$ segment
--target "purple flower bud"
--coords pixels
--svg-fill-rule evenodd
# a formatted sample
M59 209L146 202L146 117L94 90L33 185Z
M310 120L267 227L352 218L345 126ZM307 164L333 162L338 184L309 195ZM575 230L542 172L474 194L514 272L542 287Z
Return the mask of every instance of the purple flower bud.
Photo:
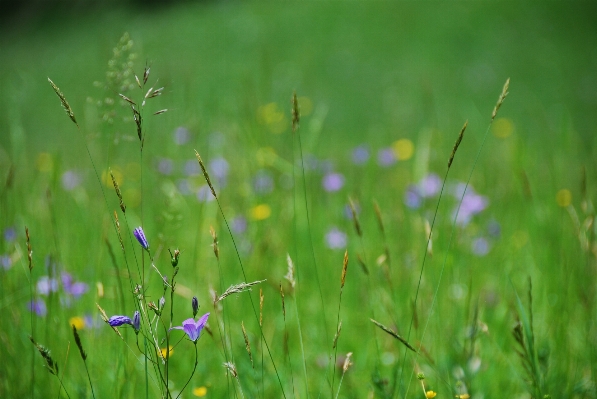
M196 315L198 311L199 306L197 297L195 295L192 299L192 306L193 314L193 318L197 316Z
M132 325L137 335L139 333L140 327L140 315L139 311L136 310L134 313L133 319L132 321Z
M116 315L117 316L113 316L109 319L108 324L113 327L117 327L126 324L132 325L132 321L131 320L128 316Z
M135 228L133 233L135 237L144 249L148 250L149 248L149 244L144 234L142 227L139 227Z

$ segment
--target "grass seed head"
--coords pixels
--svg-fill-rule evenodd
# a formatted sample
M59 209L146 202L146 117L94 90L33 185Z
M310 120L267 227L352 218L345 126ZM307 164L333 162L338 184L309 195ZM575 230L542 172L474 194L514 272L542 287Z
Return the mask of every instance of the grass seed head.
M71 108L62 92L60 90L48 76L48 81L51 85L54 91L60 99L60 100L65 111L71 120L78 126L75 116Z
M245 323L241 321L241 326L244 339L245 343L245 347L247 351L251 362L252 368L254 368L254 364L251 349L250 344L246 330L244 324Z
M457 150L462 141L464 133L466 129L468 124L468 119L464 124L455 143L449 159L448 166L448 168L450 168Z
M503 103L505 99L508 94L509 85L510 81L510 78L508 78L504 85L501 93L496 104L492 113L491 120L492 123L496 116L499 109Z

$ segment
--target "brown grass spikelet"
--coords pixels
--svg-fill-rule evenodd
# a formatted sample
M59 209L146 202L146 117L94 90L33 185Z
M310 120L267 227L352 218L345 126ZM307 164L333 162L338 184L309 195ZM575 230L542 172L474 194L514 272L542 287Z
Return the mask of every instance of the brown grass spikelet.
M341 332L342 327L342 323L340 320L337 327L337 330L333 340L333 344L332 349L335 349L337 345L338 340Z
M135 79L137 84L140 90L141 88L142 90L142 86L139 79L137 75L135 73L134 77L135 75Z
M227 362L223 363L223 365L226 369L234 378L238 378L238 374L237 370L235 366L232 362Z
M294 133L298 130L300 118L300 115L299 106L297 98L296 91L294 91L293 94L291 101L292 107L292 132Z
M196 157L202 170L202 172L214 198L218 198L215 192L215 190L212 184L204 164L197 150L195 150Z
M353 363L351 362L352 352L348 352L346 355L343 365L343 373L347 373L346 372Z
M50 350L39 344L34 340L32 336L29 336L29 338L32 343L37 349L44 360L45 360L46 366L50 373L57 376L59 371L57 362L51 357Z
M261 328L263 324L263 309L264 297L262 288L260 288L260 299L259 303L260 309L259 324Z
M431 226L428 220L426 218L425 221L425 226L424 224L425 229L425 233L427 240L428 244L427 245L427 251L430 257L431 256L433 255L433 248L432 250L433 244Z
M137 104L133 101L133 100L126 96L120 93L118 95L125 101L132 105L133 106Z
M159 115L164 113L168 111L168 109L163 109L158 111L154 113L152 114L154 115Z
M279 289L281 297L283 314L284 319L284 321L286 316L285 305L285 297L282 285L280 282Z
M289 281L291 288L294 289L296 284L295 275L295 271L294 264L289 254L287 254L287 259L288 269L287 273L284 277L285 279Z
M116 194L119 199L119 204L121 209L124 214L126 210L126 207L123 201L123 198L117 181L111 169L109 170L112 182L115 189Z
M140 113L135 107L134 105L130 105L133 113L133 118L136 124L138 137L141 143L141 146L143 146L144 138L142 132L142 117Z
M398 340L406 346L406 347L415 352L417 352L415 348L412 346L403 338L395 332L389 328L378 322L373 319L370 319L373 323L385 332L392 336Z
M254 364L252 354L250 345L248 337L244 324L245 323L241 321L241 326L244 339L245 343L245 347L247 351L251 362L252 368L254 368Z
M358 218L355 206L353 201L349 196L349 204L353 221L356 232L359 237L362 237L362 231Z
M341 289L344 287L345 283L347 270L348 262L348 252L346 249L345 252L343 260L343 265L341 279Z
M77 330L76 326L73 324L72 326L73 330L74 338L77 346L79 350L81 356L84 361L87 359L87 355L84 350L82 344L80 337Z
M508 78L505 83L504 85L501 93L496 104L492 113L491 121L492 123L496 116L498 111L505 99L508 94L509 85L510 81L510 78Z
M51 85L54 91L60 99L60 100L65 111L69 117L77 126L78 128L78 124L75 117L73 112L64 95L60 90L48 76L48 81Z
M147 81L150 73L150 67L146 66L145 65L143 76L143 84L146 84Z
M464 124L455 143L448 162L448 168L450 168L457 150L462 141L464 133L468 125L468 119Z
M114 212L115 224L119 241L122 250L124 251L125 249L121 233L120 225L118 216L117 211L114 210Z
M217 234L214 228L210 224L210 233L212 237L213 241L212 245L214 253L217 259L219 260L219 249L217 237Z
M28 254L28 263L29 271L31 272L33 267L32 258L32 250L30 238L29 231L27 227L25 227L26 237L27 248Z

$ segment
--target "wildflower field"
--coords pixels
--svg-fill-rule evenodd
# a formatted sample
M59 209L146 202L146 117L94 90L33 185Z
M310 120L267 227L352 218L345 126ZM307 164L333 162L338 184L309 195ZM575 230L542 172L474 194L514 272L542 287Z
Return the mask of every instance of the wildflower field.
M597 6L592 2L565 3L305 2L184 2L172 5L87 9L62 7L20 20L4 21L0 33L0 398L495 398L597 398L597 245L595 219L597 156Z

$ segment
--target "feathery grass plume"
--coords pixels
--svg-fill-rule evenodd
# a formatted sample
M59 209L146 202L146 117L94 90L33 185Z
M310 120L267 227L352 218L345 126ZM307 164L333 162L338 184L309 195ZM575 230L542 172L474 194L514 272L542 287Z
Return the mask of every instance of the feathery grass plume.
M508 78L504 85L501 93L496 104L492 113L491 120L492 123L496 116L498 111L505 99L508 94L509 82L510 84L510 78Z
M294 133L298 130L300 118L299 106L297 98L296 91L294 91L293 94L291 102L292 106L291 113L292 111L292 132Z
M27 248L28 254L28 263L29 271L31 272L33 267L32 258L32 250L30 238L29 231L27 227L25 227L26 237Z
M214 198L217 198L214 187L213 186L210 179L204 164L197 150L195 150L196 157L202 170L203 175L207 183Z
M230 286L225 292L215 298L214 305L226 298L229 295L241 293L246 291L250 291L252 286L259 284L266 281L266 279L260 280L248 283L243 282L235 285Z
M58 373L59 371L57 362L51 357L50 350L39 344L34 340L32 336L29 336L29 338L32 343L37 349L44 360L46 364L46 367L50 373L58 377Z
M212 237L213 241L212 245L213 249L215 255L217 260L219 260L219 249L218 245L217 234L213 226L210 226L210 233Z
M448 162L448 169L450 168L457 150L462 141L464 133L466 129L468 124L468 119L464 124L455 143Z
M545 371L547 360L546 356L540 357L536 348L533 324L532 295L532 283L529 277L528 299L529 297L528 312L524 307L521 300L516 291L515 291L517 310L518 310L517 321L512 333L520 348L515 350L521 359L522 364L530 380L529 389L531 396L539 398L542 397L545 390L544 377L541 368Z
M353 200L349 196L349 205L351 212L352 217L354 226L358 236L362 238L362 231L358 218L355 206Z
M84 364L88 378L92 393L93 398L95 398L95 395L90 375L89 370L86 363L87 355L84 350L83 347L80 337L76 327L73 323L72 327L75 341L78 348Z
M252 368L254 368L253 356L252 355L250 344L243 321L241 321L241 323L242 331L245 343L245 347L247 351L251 362Z
M342 321L340 321L337 326L337 330L335 335L334 337L332 349L336 349L338 339L340 335L342 327Z
M126 209L126 207L123 201L123 198L117 181L111 169L109 170L112 182L115 189L115 191L120 203L120 207L123 213L125 213Z
M84 350L82 344L81 340L75 325L74 324L72 325L75 342L79 350L81 356L84 361L87 359L87 355Z
M362 258L360 254L357 254L357 261L361 267L361 268L366 275L369 275L369 271L367 266L363 259Z
M281 297L282 305L282 306L284 321L286 320L285 317L286 317L285 304L285 297L282 285L280 282L279 289Z
M263 324L263 309L264 297L262 288L260 288L260 299L259 303L260 306L259 324L261 328Z
M409 349L416 353L417 352L415 348L408 343L405 339L400 336L395 332L382 324L378 322L373 319L370 319L372 323L373 323L378 327L401 342L402 343Z
M51 85L54 91L60 99L60 100L65 111L69 117L77 126L78 128L78 124L76 120L73 112L65 97L58 87L56 86L52 80L48 77L48 81Z
M289 281L291 288L294 290L296 284L295 275L295 271L294 264L289 254L287 252L287 259L288 269L287 273L284 277L285 279Z

